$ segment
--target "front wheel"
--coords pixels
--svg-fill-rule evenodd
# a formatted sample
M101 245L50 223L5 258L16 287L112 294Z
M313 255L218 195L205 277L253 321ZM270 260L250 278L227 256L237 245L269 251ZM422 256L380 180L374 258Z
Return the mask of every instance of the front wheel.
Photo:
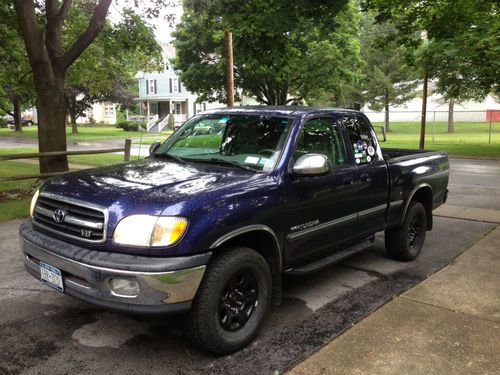
M197 294L193 302L189 316L188 329L190 338L202 348L216 354L227 354L243 348L255 338L270 304L271 298L271 274L270 269L265 259L255 251L248 248L240 247L227 250L214 258L209 264Z
M403 222L401 226L387 230L385 233L385 244L387 253L394 259L408 262L417 258L424 244L426 233L426 212L424 207L420 202L413 201L410 204Z

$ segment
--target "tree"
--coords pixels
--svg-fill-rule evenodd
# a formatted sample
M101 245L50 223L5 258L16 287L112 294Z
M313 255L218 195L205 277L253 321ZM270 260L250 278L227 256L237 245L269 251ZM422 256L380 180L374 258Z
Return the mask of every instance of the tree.
M34 85L37 97L36 101L39 123L39 148L41 152L66 150L66 138L65 127L66 109L64 97L64 86L68 70L80 56L92 43L104 27L111 0L97 0L93 2L86 22L73 39L64 38L69 29L65 27L65 22L74 2L70 0L38 0L14 0L14 6L21 33L32 70ZM40 172L56 172L69 170L66 156L40 158ZM158 9L166 1L154 0L152 7L145 12L148 15L157 15ZM130 38L129 43L135 43ZM64 41L70 42L65 46ZM115 51L109 50L110 55Z
M378 11L377 22L384 22L390 20L395 26L394 40L410 49L417 49L423 46L413 60L414 66L425 72L429 78L436 81L437 91L443 94L446 100L462 100L471 99L482 100L490 92L498 94L499 90L500 54L498 47L498 36L500 32L500 25L498 21L499 7L498 2L487 0L441 0L430 2L425 2L414 0L397 1L387 0L364 0L362 3L365 9Z
M126 89L135 83L134 76L138 70L150 70L159 67L161 62L161 48L155 38L152 28L148 25L130 9L122 10L124 21L112 24L106 21L103 29L94 41L68 70L65 85L65 100L72 127L72 134L78 133L76 120L81 116L97 102L110 101L130 107L131 93ZM67 18L68 30L65 38L72 41L76 35L90 15L93 3L87 0L75 5Z
M362 55L366 63L364 71L364 79L362 83L365 99L371 109L378 111L384 109L385 115L384 127L386 131L390 131L389 122L389 109L390 105L400 105L405 103L416 96L416 89L419 83L412 69L406 64L405 57L407 54L405 47L387 38L394 33L394 26L389 22L382 24L375 24L372 14L366 13L363 18L361 45Z
M346 32L346 25L341 22L356 10L354 4L346 0L312 2L301 0L291 3L285 0L269 1L236 2L228 0L216 0L211 2L189 1L184 2L184 14L174 34L177 57L173 60L174 68L181 72L181 79L189 90L197 93L203 101L225 101L226 96L225 87L224 30L230 30L233 34L235 86L265 104L288 104L298 101L313 99L320 92L337 89L332 83L340 82L341 77L347 77L353 74L349 68L359 63L359 45ZM338 13L346 12L344 16Z
M0 112L7 113L13 117L16 131L22 131L22 120L21 115L22 109L32 105L34 99L33 90L33 83L31 77L31 68L28 63L26 55L15 19L15 15L12 7L9 2L3 1L0 4L1 14L5 15L0 21Z

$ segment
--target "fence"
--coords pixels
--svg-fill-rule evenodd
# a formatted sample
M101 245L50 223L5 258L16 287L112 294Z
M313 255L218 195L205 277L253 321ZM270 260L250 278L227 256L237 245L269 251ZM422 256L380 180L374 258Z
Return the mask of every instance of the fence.
M426 116L426 142L447 143L461 144L465 143L486 144L500 144L500 110L486 110L482 111L453 111L453 124L450 128L448 125L448 111L427 111ZM393 141L400 142L410 142L419 138L421 117L421 111L391 111L389 114L389 123L387 129L387 138L389 142ZM365 113L372 123L376 126L384 126L385 112L374 112L366 111Z
M124 152L124 161L129 161L131 152L131 139L126 139L124 147L120 148L101 149L72 151L61 151L38 153L10 154L0 155L0 161L38 158L64 155L68 156L73 155L88 155L108 153ZM66 173L68 172L54 172L52 173L44 173L34 174L3 177L0 178L0 182L9 181L38 178L45 178Z

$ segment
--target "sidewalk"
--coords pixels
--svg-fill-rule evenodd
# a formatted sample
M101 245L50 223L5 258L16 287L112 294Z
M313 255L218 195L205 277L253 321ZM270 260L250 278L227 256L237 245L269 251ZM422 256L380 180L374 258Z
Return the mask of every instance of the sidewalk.
M387 304L288 372L294 375L333 374L476 374L500 374L500 225L442 270ZM456 206L444 207L435 214L479 221L481 213L486 213L485 221L498 222L500 212L481 212L476 209L471 210Z

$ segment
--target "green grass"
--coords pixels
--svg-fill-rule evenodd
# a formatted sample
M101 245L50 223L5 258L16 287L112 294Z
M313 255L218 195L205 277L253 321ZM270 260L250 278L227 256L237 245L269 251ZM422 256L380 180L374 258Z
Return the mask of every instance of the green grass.
M29 213L30 198L22 198L22 199L0 202L0 222L5 221L12 220L19 218L27 217ZM4 177L23 174L29 174L38 173L38 166L34 165L27 165L16 163L17 162L2 161L0 164L0 177ZM20 189L28 191L35 189L35 179L28 180L1 182L0 185L0 191L5 191L15 189ZM6 150L0 150L2 153Z
M485 157L500 158L500 123L492 123L492 129L491 144L488 144L489 138L489 123L455 123L455 133L447 133L447 122L439 122L435 123L429 122L426 127L425 149L432 150L443 150L448 152L452 156L477 157ZM391 147L400 148L417 149L419 145L420 123L396 122L390 124L391 131L387 133L387 142L382 144L382 147ZM382 140L380 129L376 128L377 133ZM378 127L382 126L382 123L374 123L374 126Z
M79 127L79 133L75 135L71 134L71 127L66 127L67 139L69 141L86 141L110 139L116 139L137 138L141 137L141 132L127 131L113 127ZM6 128L0 129L0 136L15 137L30 138L34 139L38 138L38 126L33 126L31 127L24 127L22 133L12 131ZM158 133L148 133L144 131L142 134L142 138L158 137ZM165 137L172 132L163 132L164 137Z
M0 177L5 177L17 175L30 174L34 174L39 173L38 166L36 165L21 164L13 161L2 161L0 164ZM26 189L30 187L35 181L35 179L29 179L31 180L10 181L0 182L0 191L4 191L14 189Z
M15 219L29 217L29 209L31 198L25 198L25 199L9 201L0 203L0 222L13 220Z
M22 199L3 202L0 202L0 222L28 216L30 199L28 198L22 198ZM123 162L123 156L112 154L98 154L94 155L85 155L69 156L69 162L72 163L93 166L104 166ZM0 177L4 177L27 174L39 174L39 168L37 164L25 164L15 161L0 161ZM27 179L29 180L11 181L0 182L0 191L5 191L15 189L20 189L29 191L36 189L36 179ZM0 149L0 155L10 154L29 153L37 152L37 148L15 148L13 149Z

